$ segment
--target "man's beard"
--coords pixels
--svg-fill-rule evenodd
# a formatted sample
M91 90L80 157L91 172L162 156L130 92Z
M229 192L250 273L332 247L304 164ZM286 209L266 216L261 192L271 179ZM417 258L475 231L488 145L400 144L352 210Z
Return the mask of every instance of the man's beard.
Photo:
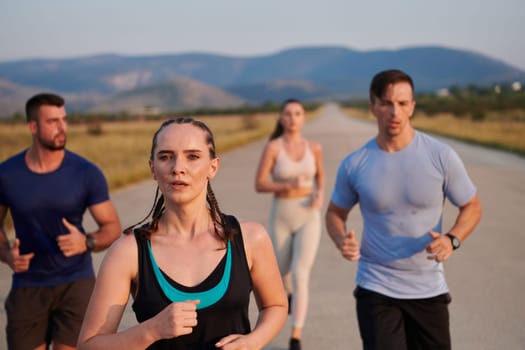
M64 136L64 141L59 143L58 141L54 141L57 139L54 139L50 141L42 140L44 139L39 139L39 142L42 147L50 151L60 151L65 149L66 143L66 139Z

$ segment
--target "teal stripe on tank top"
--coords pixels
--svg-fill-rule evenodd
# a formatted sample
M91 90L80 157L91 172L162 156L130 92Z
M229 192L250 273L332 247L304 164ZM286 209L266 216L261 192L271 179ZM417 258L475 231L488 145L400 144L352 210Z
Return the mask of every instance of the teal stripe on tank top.
M229 284L231 272L231 244L229 240L227 244L226 262L222 278L216 286L206 291L200 292L184 292L174 287L169 283L160 270L154 258L149 241L147 241L149 252L155 276L165 296L173 302L182 302L190 300L200 300L200 302L197 306L197 310L211 306L220 300L226 292Z

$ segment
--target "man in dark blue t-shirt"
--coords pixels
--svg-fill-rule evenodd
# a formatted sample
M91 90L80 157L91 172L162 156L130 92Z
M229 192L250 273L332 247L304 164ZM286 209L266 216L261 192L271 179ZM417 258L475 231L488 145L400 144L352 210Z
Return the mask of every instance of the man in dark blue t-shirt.
M46 344L54 343L54 348L75 348L80 327L94 283L95 276L90 252L103 250L120 236L121 226L117 213L110 199L106 179L98 167L76 154L65 149L67 121L63 98L57 95L45 93L34 96L26 102L27 122L32 135L32 143L28 149L0 163L0 259L11 267L13 272L12 288L5 303L7 316L7 342L10 349L46 348ZM82 218L87 208L98 225L98 232L86 233L82 225ZM16 239L10 243L2 226L9 209L12 216Z

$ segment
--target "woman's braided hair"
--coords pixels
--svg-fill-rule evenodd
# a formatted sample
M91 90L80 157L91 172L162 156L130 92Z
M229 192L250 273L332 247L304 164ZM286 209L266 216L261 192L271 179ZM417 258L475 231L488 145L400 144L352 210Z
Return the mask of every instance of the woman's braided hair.
M157 187L154 200L154 204L147 216L139 222L125 229L123 234L129 234L136 228L142 237L149 239L150 235L158 229L158 224L161 217L165 210L164 197L160 192L158 185ZM206 198L212 219L215 233L217 237L226 242L232 238L235 232L228 224L225 219L225 215L221 212L216 197L208 180ZM196 120L190 117L179 117L164 121L154 135L152 141L152 145L150 155L150 160L154 160L154 152L156 148L159 133L167 126L173 124L190 124L199 128L205 132L206 136L206 142L209 148L210 156L213 160L216 156L215 144L213 134L206 124L201 121ZM145 221L151 217L149 222ZM142 223L142 226L135 228Z

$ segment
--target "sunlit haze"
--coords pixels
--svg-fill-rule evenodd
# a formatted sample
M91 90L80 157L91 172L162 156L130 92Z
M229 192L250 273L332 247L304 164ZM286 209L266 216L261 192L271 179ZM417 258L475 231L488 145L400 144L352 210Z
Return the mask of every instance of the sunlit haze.
M198 52L216 53L237 56L249 56L274 53L290 47L338 45L357 50L394 49L417 46L437 46L474 51L505 62L525 70L525 42L522 38L525 0L490 1L486 0L436 1L405 0L377 2L371 1L331 0L309 2L293 0L289 1L270 0L257 2L237 0L207 1L185 1L157 0L153 1L95 0L84 2L61 0L32 2L28 1L0 0L0 62L31 58L65 58L108 53L128 55L151 55L169 53Z

